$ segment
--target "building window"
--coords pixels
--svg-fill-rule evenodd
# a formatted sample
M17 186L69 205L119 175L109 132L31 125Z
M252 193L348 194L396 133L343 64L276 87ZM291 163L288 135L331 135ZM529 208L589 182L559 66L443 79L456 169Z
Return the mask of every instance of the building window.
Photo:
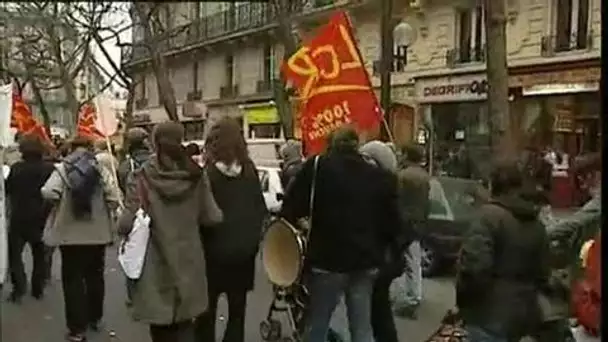
M262 80L265 81L269 81L273 78L274 74L273 61L274 56L273 55L273 49L271 44L267 43L263 46L263 70L262 72L263 76Z
M199 2L194 2L196 3L192 3L191 12L191 19L192 21L204 18L205 16L205 3Z
M145 75L142 75L139 82L139 99L145 99L147 94L146 93L146 79Z
M192 83L192 91L194 92L198 92L199 88L199 64L196 60L193 64L192 69L193 74Z
M482 6L478 6L474 8L462 9L457 12L458 28L458 63L480 62L484 61L486 35L485 31L484 14L484 10Z
M225 61L225 78L226 86L231 87L234 85L234 67L235 65L234 60L234 56L231 54L226 56Z
M282 128L280 123L271 123L267 124L248 124L248 139L281 139L281 134Z
M185 131L184 140L188 141L197 140L203 140L204 136L205 126L205 120L197 120L195 121L189 121L183 122L184 127Z
M588 47L589 23L590 9L589 0L556 0L556 18L555 22L556 32L556 51L559 52L569 51L577 49L584 49Z

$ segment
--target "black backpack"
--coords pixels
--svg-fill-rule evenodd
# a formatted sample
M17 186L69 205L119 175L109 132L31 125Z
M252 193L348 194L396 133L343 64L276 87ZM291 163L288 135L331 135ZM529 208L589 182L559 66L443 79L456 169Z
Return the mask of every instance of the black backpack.
M101 176L99 170L99 166L94 154L89 151L77 151L65 157L64 161L67 187L72 201L73 213L76 218L80 218L91 215L92 210L92 197L100 183Z

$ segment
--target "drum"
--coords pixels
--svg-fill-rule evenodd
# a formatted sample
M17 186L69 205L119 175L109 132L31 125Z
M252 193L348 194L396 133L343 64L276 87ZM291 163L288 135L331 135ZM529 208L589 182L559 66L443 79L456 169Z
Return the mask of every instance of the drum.
M298 229L282 218L277 218L271 222L267 228L262 241L261 250L263 267L271 283L280 287L289 287L297 282L303 269L305 248L306 248L306 238L303 231Z

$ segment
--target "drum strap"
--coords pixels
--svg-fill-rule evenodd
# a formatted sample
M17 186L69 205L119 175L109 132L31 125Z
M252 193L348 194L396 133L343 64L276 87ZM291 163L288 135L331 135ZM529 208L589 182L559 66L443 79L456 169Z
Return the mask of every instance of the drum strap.
M314 202L316 190L316 185L318 168L319 160L319 155L316 155L314 161L314 166L310 192L309 213L309 227L306 233L306 236L307 240L305 241L309 241L310 232L312 228L313 222L313 212Z

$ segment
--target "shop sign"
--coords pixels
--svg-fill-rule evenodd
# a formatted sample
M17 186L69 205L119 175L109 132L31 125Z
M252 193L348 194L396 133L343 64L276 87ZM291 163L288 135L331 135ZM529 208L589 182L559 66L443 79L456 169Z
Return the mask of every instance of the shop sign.
M476 77L456 77L444 78L437 80L418 80L416 83L416 88L419 101L424 103L435 102L450 102L469 101L482 100L486 99L488 88L487 80L484 77L478 76Z
M257 107L249 108L245 109L245 116L248 124L270 124L279 123L280 120L277 108L274 106L263 106L261 107Z
M509 87L527 87L543 85L560 84L585 84L599 82L601 77L601 71L599 67L593 67L591 68L584 68L565 70L561 70L546 72L542 72L519 75L511 75L509 78Z

